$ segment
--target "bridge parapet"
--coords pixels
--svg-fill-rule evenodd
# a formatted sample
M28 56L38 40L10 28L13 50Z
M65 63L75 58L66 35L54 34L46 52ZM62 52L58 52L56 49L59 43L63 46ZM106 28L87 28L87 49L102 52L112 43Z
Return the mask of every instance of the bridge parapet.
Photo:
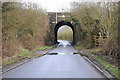
M66 12L55 12L57 13L53 12L48 12L49 19L50 23L52 23L56 24L60 21L64 21L62 20L67 21L72 21L68 18L72 17L69 15L72 13Z

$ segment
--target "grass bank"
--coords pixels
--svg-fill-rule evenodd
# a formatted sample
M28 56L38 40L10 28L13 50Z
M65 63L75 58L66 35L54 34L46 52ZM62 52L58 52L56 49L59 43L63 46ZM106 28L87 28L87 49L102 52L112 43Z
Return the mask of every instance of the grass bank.
M76 49L80 51L83 51L86 55L90 56L88 57L93 59L91 60L93 60L103 67L104 69L108 71L114 76L119 79L120 79L120 68L119 70L118 66L115 65L118 64L118 61L116 60L116 64L115 63L111 63L112 60L114 59L115 60L114 58L110 58L109 56L106 56L101 53L102 49L100 48L95 48L87 49L81 46L75 46Z
M16 55L15 55L11 57L6 57L2 62L2 66L4 67L10 64L15 63L18 61L25 59L30 59L36 57L36 54L35 56L34 52L48 49L49 49L53 48L49 46L45 46L43 47L37 48L30 51L26 49L24 49Z
M114 66L116 65L111 64L105 60L109 59L108 58L108 56L101 56L93 55L93 59L97 61L99 64L100 62L100 66L101 65L108 71L117 78L120 79L120 69L117 68L119 67Z

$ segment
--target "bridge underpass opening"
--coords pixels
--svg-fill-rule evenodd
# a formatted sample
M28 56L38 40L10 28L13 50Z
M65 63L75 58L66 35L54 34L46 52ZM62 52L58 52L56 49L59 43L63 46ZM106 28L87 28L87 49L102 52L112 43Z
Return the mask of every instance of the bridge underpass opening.
M65 21L62 21L58 22L55 26L54 30L55 40L54 42L56 43L54 44L58 43L59 35L58 37L59 33L57 32L61 31L59 30L65 26L68 28L68 26L70 31L71 29L72 39L71 37L72 42L71 42L74 46L75 40L75 28L73 24L70 23L72 22Z
M58 29L57 36L57 41L60 40L66 40L70 42L73 42L73 32L71 28L72 27L66 26L68 25L64 25L62 26Z

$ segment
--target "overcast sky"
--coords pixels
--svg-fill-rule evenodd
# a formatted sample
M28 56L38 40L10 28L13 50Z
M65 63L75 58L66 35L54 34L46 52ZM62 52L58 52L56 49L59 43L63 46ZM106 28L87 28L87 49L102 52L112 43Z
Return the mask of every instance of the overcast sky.
M70 9L70 2L77 2L75 1L80 2L93 2L97 1L101 2L102 1L106 1L104 0L21 0L24 1L28 2L27 1L29 2L38 3L42 4L40 5L49 12L58 12L63 10L64 8L65 11ZM106 0L109 1L120 1L118 0Z
M62 9L66 10L70 9L70 2L77 2L75 1L80 2L93 2L100 1L98 2L105 1L115 1L113 2L118 1L116 2L120 1L120 0L2 0L3 1L10 1L8 2L13 1L21 1L19 2L23 1L27 2L38 3L39 4L45 9L49 12L58 12L64 10ZM1 1L1 0L0 0L0 1Z
M64 9L66 10L70 9L70 4L69 6L70 2L76 1L78 0L23 0L21 1L26 1L27 3L27 1L35 3L40 3L42 7L48 11L49 12L56 12L60 11Z

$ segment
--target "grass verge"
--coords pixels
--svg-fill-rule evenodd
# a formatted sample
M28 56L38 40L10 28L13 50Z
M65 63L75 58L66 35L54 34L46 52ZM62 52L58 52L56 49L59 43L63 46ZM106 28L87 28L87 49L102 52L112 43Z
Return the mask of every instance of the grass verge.
M17 63L15 62L25 59L30 59L36 57L36 55L34 55L35 50L36 51L48 49L51 49L53 47L45 46L43 47L37 48L31 51L30 51L26 49L24 49L16 55L15 55L11 57L5 57L5 59L3 59L2 64L3 67L13 63Z
M86 47L80 46L74 46L75 49L80 50L82 50Z
M79 46L74 47L78 50L82 50L83 52L94 60L98 63L105 69L111 73L113 75L120 80L120 69L118 69L118 67L110 63L111 62L107 60L107 59L111 60L109 58L111 57L103 55L101 53L102 49L100 48L95 48L87 49L80 46Z
M108 56L100 56L94 55L93 58L95 60L99 63L107 70L113 75L120 80L120 69L117 69L119 68L115 66L106 61L106 58L107 60Z
M33 52L41 50L49 49L53 48L50 46L47 46L43 47L37 48L33 50L31 51Z

